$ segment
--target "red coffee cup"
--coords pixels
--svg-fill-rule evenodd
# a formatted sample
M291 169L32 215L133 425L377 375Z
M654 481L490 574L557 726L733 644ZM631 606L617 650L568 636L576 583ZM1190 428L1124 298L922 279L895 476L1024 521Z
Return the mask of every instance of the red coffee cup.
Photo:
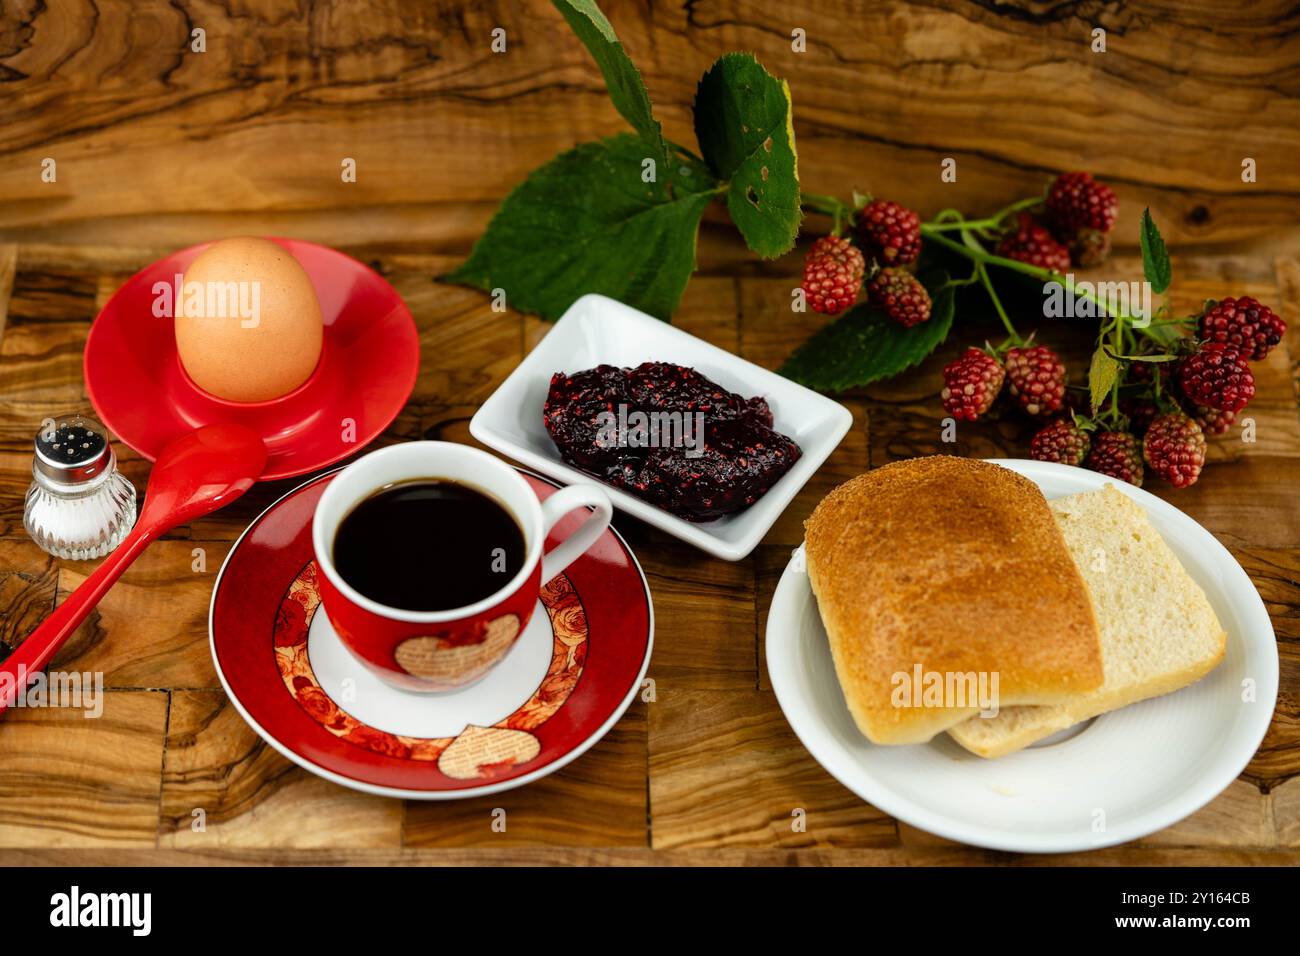
M539 590L594 544L609 525L613 509L605 492L595 485L575 485L559 490L542 503L515 469L489 454L469 446L446 442L422 441L391 446L365 455L335 476L319 500L313 520L313 540L322 602L330 622L346 647L363 664L391 686L418 692L447 692L473 684L504 658L527 624L538 602ZM392 484L413 480L444 480L462 483L486 494L513 516L524 536L525 556L520 569L499 591L475 603L446 611L414 611L385 606L357 592L339 575L333 560L333 545L340 523L361 501ZM584 523L551 551L543 553L545 538L561 517L582 506L595 509Z

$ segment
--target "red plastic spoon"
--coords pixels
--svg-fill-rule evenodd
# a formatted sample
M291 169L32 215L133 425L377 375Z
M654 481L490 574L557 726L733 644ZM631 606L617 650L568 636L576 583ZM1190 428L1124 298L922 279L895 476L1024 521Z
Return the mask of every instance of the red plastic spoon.
M42 671L62 645L123 572L154 538L179 525L216 510L243 494L261 475L267 460L267 449L258 434L245 426L234 424L206 425L171 442L160 453L150 475L139 520L115 551L6 658L0 665L0 714L8 709L31 677Z

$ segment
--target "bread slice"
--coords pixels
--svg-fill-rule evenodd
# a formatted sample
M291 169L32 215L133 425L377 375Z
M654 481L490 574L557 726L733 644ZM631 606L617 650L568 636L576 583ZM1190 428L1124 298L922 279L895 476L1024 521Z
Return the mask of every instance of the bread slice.
M1101 489L1048 502L1066 542L1087 583L1100 627L1105 682L1100 688L1051 706L1009 706L991 718L973 717L948 731L965 748L985 758L1005 755L1084 720L1131 703L1177 690L1209 673L1224 657L1226 635L1206 597L1149 521L1143 508L1109 483Z
M919 743L981 711L980 701L949 694L936 698L934 707L914 696L899 701L897 675L937 675L946 680L996 675L998 703L1056 703L1101 686L1100 642L1087 591L1040 491L1032 482L1005 468L977 460L937 456L888 464L839 486L820 503L805 524L807 571L828 636L838 679L856 725L875 744Z

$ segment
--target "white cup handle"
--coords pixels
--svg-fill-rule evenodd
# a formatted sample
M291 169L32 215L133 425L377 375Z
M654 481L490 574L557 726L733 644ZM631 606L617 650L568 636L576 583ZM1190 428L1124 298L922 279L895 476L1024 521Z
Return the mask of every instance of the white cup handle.
M565 540L543 555L541 581L543 587L566 569L571 563L587 551L609 526L612 515L612 505L606 493L594 484L580 484L566 487L555 492L541 503L544 536L549 533L560 519L577 508L590 506L595 510L581 526Z

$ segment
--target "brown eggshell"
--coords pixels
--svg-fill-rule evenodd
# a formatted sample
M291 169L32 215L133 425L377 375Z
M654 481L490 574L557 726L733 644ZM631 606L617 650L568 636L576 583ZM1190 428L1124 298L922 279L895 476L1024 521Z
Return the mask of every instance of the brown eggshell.
M280 397L296 389L313 373L320 356L323 334L321 308L309 276L296 259L279 244L260 238L231 238L214 243L194 260L184 275L180 300L174 304L176 345L182 365L194 383L214 396L236 402L260 402ZM207 293L220 285L230 292L232 283L242 298L227 297L224 310L219 297ZM202 314L193 314L195 284L203 293ZM250 307L256 301L256 316Z

